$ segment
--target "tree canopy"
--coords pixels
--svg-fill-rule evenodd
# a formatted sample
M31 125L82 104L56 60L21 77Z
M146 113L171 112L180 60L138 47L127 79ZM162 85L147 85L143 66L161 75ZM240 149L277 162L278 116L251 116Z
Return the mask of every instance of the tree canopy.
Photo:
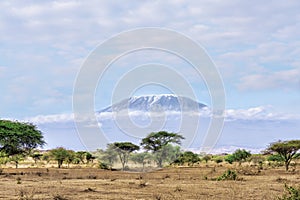
M170 143L179 144L179 145L181 144L181 140L185 138L184 137L176 133L170 133L165 131L161 131L159 132L153 132L151 133L146 137L142 139L141 146L143 146L144 149L149 150L155 152L159 150L164 146L165 146Z
M272 143L269 146L266 150L266 153L274 154L274 153L278 155L284 160L285 164L286 171L288 171L290 163L292 160L292 159L296 158L298 154L297 153L300 149L300 140L291 140L289 141L280 141Z
M69 163L72 156L73 158L73 152L70 151L62 147L58 147L58 148L53 149L49 152L51 157L55 160L57 161L58 167L58 168L62 168L61 167L64 161L68 162Z
M38 147L42 147L45 143L41 130L40 132L35 125L28 123L21 122L15 121L4 120L0 120L0 152L4 153L5 154L9 157L14 157L14 158L18 157L22 155L26 155L30 154L32 150ZM13 159L16 163L16 168L19 160Z
M239 162L240 165L241 163L241 162L245 161L247 161L245 160L251 156L251 153L250 152L245 150L246 149L237 149L234 153L227 156L226 155L225 161L229 162L231 164L234 162Z
M161 131L159 132L153 132L151 133L146 137L142 139L141 145L144 149L148 151L152 151L156 155L158 167L162 167L162 166L164 159L168 157L167 155L171 148L167 148L169 144L181 144L181 140L185 138L184 137L176 133L170 133L165 131ZM175 157L174 160L176 159Z
M111 144L110 144L114 149L117 153L119 157L122 164L122 168L123 170L125 169L125 165L128 161L129 156L131 152L136 151L140 149L140 147L130 142L116 142Z

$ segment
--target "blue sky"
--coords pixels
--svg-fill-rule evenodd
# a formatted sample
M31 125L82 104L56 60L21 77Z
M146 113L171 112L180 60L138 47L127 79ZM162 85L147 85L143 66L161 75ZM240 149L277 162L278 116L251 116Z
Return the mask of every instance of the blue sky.
M144 27L160 27L177 31L191 38L204 47L217 67L223 79L226 92L226 108L231 114L231 118L251 117L255 116L259 120L275 119L282 120L299 120L300 103L300 2L296 0L264 2L260 1L212 1L208 0L192 1L175 0L157 1L132 1L128 2L118 1L69 1L0 1L0 89L1 93L0 112L0 117L20 120L29 119L36 123L42 123L48 120L52 121L67 120L72 117L72 102L73 86L82 63L92 50L102 42L123 31ZM202 80L193 83L199 87L198 99L209 104L209 97ZM109 105L109 100L105 100L96 103L96 110ZM114 77L112 74L107 80L107 84L113 84ZM133 61L129 58L124 58L124 64ZM185 74L188 79L193 80L193 75ZM117 73L123 72L116 69L112 72ZM135 64L145 60L135 60ZM253 114L254 109L258 112ZM152 92L156 91L148 88ZM186 66L182 63L181 67Z

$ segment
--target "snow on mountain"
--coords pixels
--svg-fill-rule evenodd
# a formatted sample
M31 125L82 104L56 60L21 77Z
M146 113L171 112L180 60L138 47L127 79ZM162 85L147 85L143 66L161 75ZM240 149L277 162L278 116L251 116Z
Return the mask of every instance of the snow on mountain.
M206 105L195 101L191 99L186 97L178 96L171 94L164 94L160 95L156 95L134 96L123 100L113 105L99 111L99 113L104 112L117 112L128 109L132 111L141 111L148 112L150 111L154 112L165 111L196 111L202 108L206 107Z

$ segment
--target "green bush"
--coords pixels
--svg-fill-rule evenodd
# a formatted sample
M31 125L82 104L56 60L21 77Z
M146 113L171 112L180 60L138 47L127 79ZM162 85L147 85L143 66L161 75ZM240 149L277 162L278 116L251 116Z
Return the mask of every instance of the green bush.
M186 151L186 152L181 153L178 157L173 163L175 164L179 164L182 165L186 163L190 164L188 165L196 163L200 161L200 159L198 155L190 151Z
M216 157L212 159L217 163L222 163L223 161L223 157L219 156Z
M241 165L241 162L245 161L247 161L245 160L251 156L251 153L250 152L245 150L246 149L237 149L234 153L227 156L226 155L225 161L226 161L231 164L234 162L239 162Z
M269 161L278 162L284 162L283 156L282 158L279 154L274 154L269 156L268 156L267 160Z
M99 162L99 168L101 169L110 170L111 169L109 165L105 163L101 162Z
M227 171L223 173L223 174L216 179L217 181L230 180L237 180L237 173L235 171L227 170Z
M235 160L234 156L230 154L231 155L227 155L225 158L225 161L229 163L230 164L232 164Z
M296 188L291 186L289 186L285 184L285 188L286 192L282 197L278 197L279 200L300 200L300 187Z

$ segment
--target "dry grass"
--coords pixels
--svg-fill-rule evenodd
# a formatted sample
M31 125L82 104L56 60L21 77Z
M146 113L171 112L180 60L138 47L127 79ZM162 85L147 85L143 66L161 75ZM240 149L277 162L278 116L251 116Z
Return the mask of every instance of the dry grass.
M273 199L282 194L284 190L284 183L296 185L300 185L300 172L296 170L295 172L285 172L283 168L271 169L265 169L257 174L255 169L245 168L240 169L234 168L238 173L239 181L212 181L232 166L227 165L203 166L191 168L169 168L157 171L146 173L129 173L117 171L106 171L94 168L72 169L57 169L53 168L47 169L43 168L19 169L5 168L0 176L0 199L41 200L66 200L103 199L107 200L120 199L128 200L131 199L174 200L179 199L222 199L226 200L233 199L262 199L266 200Z

